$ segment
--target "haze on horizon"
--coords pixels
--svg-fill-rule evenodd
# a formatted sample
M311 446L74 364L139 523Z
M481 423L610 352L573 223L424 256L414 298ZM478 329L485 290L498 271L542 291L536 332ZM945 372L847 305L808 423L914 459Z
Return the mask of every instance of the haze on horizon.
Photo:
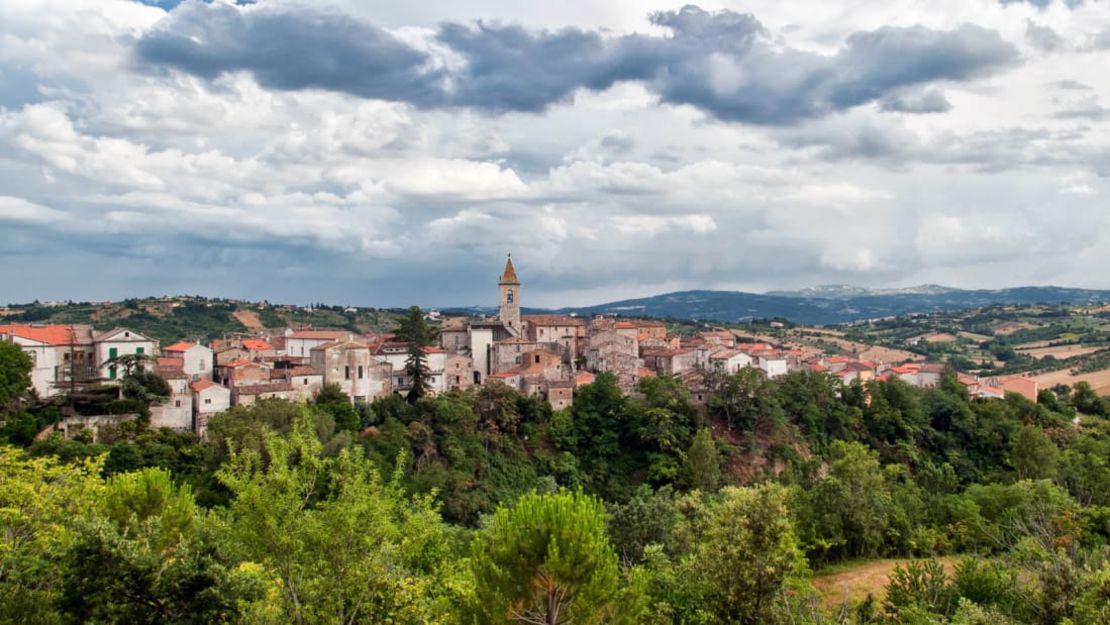
M321 302L377 306L490 304L506 252L514 253L527 307L585 305L684 289L785 290L824 284L894 287L933 283L965 289L1041 285L1108 288L1110 216L1106 203L1110 170L1110 4L1099 0L969 0L854 2L606 2L579 0L508 7L498 1L398 3L354 0L165 1L101 0L26 0L0 6L0 257L13 271L0 285L0 303L55 299L94 300L183 293L296 303Z

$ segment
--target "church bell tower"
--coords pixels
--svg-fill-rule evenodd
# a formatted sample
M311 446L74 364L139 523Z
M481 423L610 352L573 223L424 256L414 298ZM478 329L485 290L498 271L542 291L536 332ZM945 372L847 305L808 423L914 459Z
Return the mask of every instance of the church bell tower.
M510 253L499 282L500 296L499 319L508 331L514 336L521 336L522 332L520 300L520 283L513 265Z

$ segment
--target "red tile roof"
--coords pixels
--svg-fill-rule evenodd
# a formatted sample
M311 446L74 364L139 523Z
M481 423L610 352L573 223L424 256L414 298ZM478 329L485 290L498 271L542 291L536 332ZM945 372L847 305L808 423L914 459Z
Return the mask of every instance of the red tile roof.
M524 315L523 320L534 326L557 327L572 327L583 326L584 322L580 319L572 317L560 315Z
M225 367L234 368L246 365L251 364L250 361L243 359L238 359L227 363L220 366Z
M245 349L255 351L265 351L272 350L273 346L265 340L259 339L248 339L250 338L240 341Z
M75 333L72 325L48 325L44 326L20 324L13 324L9 325L0 325L0 334L6 334L50 345L68 345L75 342Z
M180 357L160 357L156 359L156 366L163 367L183 367L184 359Z
M202 392L211 388L221 386L210 380L204 379L199 379L190 384L190 388L195 392Z
M195 346L195 344L187 341L181 341L174 344L163 348L163 351L170 352L184 352Z

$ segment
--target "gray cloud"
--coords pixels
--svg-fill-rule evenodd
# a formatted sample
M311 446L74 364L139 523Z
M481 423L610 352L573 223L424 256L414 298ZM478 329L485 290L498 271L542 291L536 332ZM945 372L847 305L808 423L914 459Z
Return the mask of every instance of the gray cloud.
M951 110L952 106L943 92L936 90L929 90L919 93L895 94L880 100L880 107L883 111L921 114L932 113L942 113Z
M346 15L308 12L256 11L244 12L230 5L184 2L160 26L139 40L135 51L144 63L173 68L212 80L225 72L250 71L261 85L275 89L296 90L317 88L349 93L360 97L407 101L420 105L438 104L442 97L442 72L424 68L430 58L379 27Z
M407 102L420 107L467 107L489 112L539 112L570 97L577 89L604 90L621 81L640 81L667 103L692 105L722 120L762 124L786 124L875 101L903 89L939 81L965 81L993 73L1017 62L1018 51L995 31L969 24L945 32L919 27L888 27L852 34L836 54L829 56L772 45L767 32L755 17L730 11L707 12L693 5L650 15L651 22L671 30L668 37L633 35L606 38L598 32L570 28L535 32L514 24L441 24L434 39L463 61L460 67L436 62L431 55L372 24L341 15L274 9L243 11L229 5L182 3L160 27L145 35L135 48L140 61L212 79L226 72L249 71L266 87L290 90L321 88L364 97Z
M1036 24L1030 20L1027 25L1025 36L1030 45L1045 52L1053 52L1063 50L1068 48L1068 42L1051 27Z

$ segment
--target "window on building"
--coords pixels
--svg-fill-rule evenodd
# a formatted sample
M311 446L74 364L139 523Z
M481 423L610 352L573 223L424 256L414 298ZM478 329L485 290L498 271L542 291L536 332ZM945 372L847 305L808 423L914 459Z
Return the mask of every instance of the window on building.
M137 347L136 350L136 354L144 354L144 348L142 347Z
M181 401L179 400L175 400L175 406L176 408L180 408L181 406Z
M364 377L364 369L362 365L361 365L359 366L358 367L358 379L363 379Z
M117 357L118 355L118 350L116 347L113 347L109 348L109 354L108 352L109 359L113 359Z
M306 377L303 381L303 385L308 385L308 381Z
M349 380L351 378L350 371L350 367L345 365L344 369L345 379Z
M117 368L114 366L110 366L109 369L109 379L111 380L115 380L117 376Z
M540 363L540 357L539 355L535 355L535 362L536 364Z
M210 405L212 402L213 401L209 398L206 398L204 401L205 405Z
M513 289L507 289L506 300L507 303L513 303L514 299L514 294Z

